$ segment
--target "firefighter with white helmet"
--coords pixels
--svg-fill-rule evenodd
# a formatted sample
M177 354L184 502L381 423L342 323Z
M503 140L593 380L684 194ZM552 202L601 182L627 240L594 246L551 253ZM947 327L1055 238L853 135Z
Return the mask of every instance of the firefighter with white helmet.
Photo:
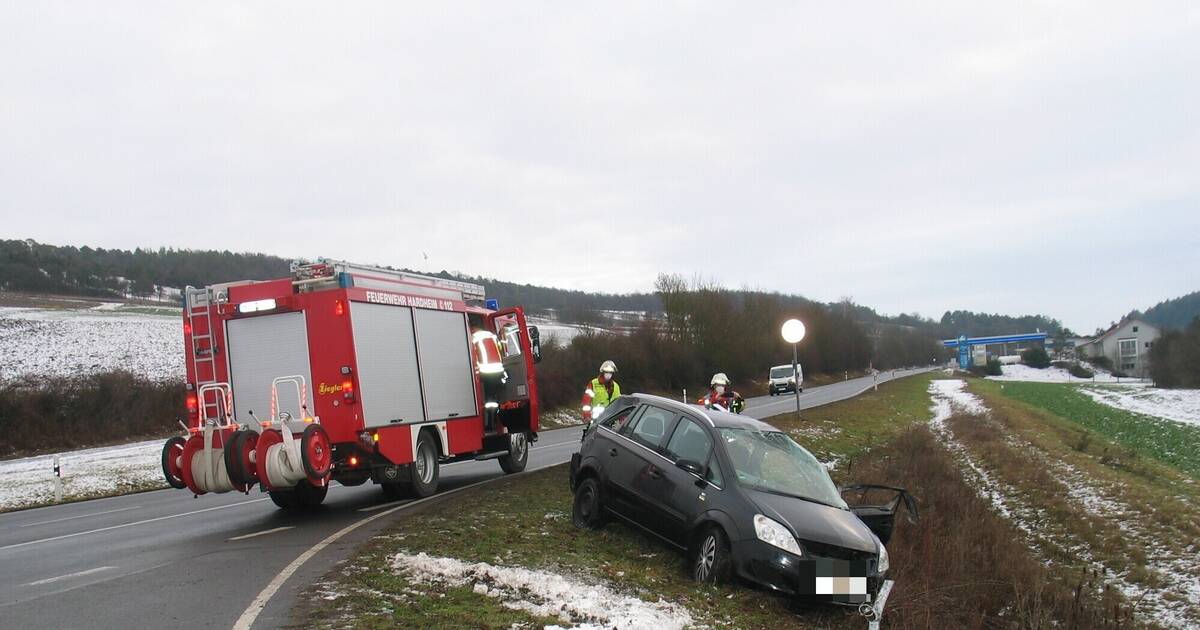
M708 394L698 402L708 408L717 408L740 414L744 407L744 400L741 395L729 387L731 382L725 373L717 373L712 377Z
M581 409L584 421L589 422L600 415L611 402L621 395L619 386L615 380L616 366L612 360L605 360L600 367L598 376L590 381L584 392Z

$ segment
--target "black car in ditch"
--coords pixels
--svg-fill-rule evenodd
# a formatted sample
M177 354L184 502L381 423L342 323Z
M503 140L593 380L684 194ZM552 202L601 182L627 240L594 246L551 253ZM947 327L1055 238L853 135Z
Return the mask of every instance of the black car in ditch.
M728 581L736 576L785 594L848 604L868 603L878 593L890 564L884 544L890 535L899 497L891 505L849 507L822 464L786 434L762 421L653 396L637 394L619 398L587 428L580 451L571 458L570 481L574 496L573 520L578 527L600 528L610 516L623 520L689 553L688 569L695 580L713 583Z

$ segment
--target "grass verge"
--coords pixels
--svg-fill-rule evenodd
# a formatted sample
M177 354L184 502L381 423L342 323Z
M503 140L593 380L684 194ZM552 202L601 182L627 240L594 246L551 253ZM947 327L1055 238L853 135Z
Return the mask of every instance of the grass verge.
M697 623L715 627L760 628L798 627L861 628L865 622L853 612L826 606L806 607L743 585L716 588L699 586L687 579L683 554L617 522L598 532L583 532L569 522L571 499L564 465L518 477L508 478L401 515L388 531L365 544L356 555L311 588L294 620L297 625L323 627L529 627L559 621L530 617L469 589L414 583L390 570L389 558L398 553L426 553L469 561L541 569L609 585L646 600L663 599L686 606ZM892 628L963 627L1118 627L1124 623L1078 582L1077 576L1059 574L1031 551L1017 529L997 513L964 478L954 457L924 425L929 419L928 375L887 383L876 392L805 413L803 420L776 417L771 421L822 453L847 462L836 472L840 482L875 482L907 486L918 498L922 514L917 524L901 520L889 546L896 585L884 621Z

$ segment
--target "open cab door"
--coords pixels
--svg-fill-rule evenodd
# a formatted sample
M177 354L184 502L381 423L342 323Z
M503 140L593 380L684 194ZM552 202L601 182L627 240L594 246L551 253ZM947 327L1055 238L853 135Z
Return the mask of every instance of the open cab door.
M896 516L902 504L907 510L909 522L915 523L919 516L914 498L905 489L873 484L853 484L839 488L841 493L858 492L858 500L852 502L847 498L851 511L857 515L880 540L884 545L888 543L894 530ZM866 503L868 493L874 498L889 497L886 501L878 503Z

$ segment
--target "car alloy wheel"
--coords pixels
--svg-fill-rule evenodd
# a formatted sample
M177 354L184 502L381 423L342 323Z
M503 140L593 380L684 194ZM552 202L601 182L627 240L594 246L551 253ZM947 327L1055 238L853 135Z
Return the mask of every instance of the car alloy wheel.
M698 581L704 582L708 582L712 573L716 558L716 553L717 543L715 535L711 533L705 536L697 557L696 570L696 577Z

